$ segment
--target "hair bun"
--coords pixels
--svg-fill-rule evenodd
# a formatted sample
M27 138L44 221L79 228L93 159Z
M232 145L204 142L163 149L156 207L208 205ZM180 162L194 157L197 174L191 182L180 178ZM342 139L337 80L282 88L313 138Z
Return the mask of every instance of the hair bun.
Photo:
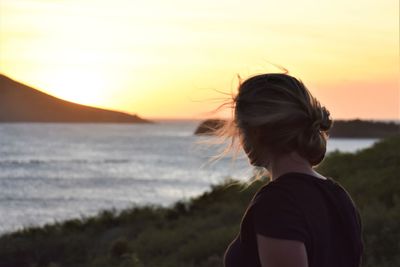
M316 101L314 107L312 111L311 121L311 125L309 129L313 131L314 132L318 132L323 131L321 132L326 132L330 129L332 125L332 121L330 117L330 112L324 107L320 105L318 101Z
M319 130L323 131L327 131L331 128L332 124L332 121L330 117L330 113L325 107L321 107L321 121L319 125Z

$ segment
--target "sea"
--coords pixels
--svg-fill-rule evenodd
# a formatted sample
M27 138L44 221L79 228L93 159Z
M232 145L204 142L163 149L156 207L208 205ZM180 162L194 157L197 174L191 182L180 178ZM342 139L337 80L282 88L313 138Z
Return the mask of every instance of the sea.
M119 210L130 207L150 204L168 206L179 200L187 200L209 190L211 185L220 183L230 178L242 181L249 180L254 173L254 168L250 166L243 152L240 151L235 161L229 155L213 162L209 161L218 154L227 144L211 145L217 138L209 136L197 136L193 134L200 121L185 121L159 120L152 124L111 124L17 123L0 123L0 234L32 226L37 226L73 218L81 218L97 214L101 210L112 209ZM328 153L336 150L353 153L358 150L372 146L379 139L357 139L333 138L328 141Z

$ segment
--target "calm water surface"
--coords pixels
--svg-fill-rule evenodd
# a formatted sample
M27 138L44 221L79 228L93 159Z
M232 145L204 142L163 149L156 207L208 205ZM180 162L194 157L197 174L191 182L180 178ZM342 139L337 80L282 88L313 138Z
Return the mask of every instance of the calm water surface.
M94 214L101 210L111 208L122 209L134 205L153 204L168 205L179 199L195 196L209 189L209 185L221 182L229 176L244 181L251 176L253 171L243 154L233 163L230 158L225 158L211 165L207 163L211 156L217 154L218 147L211 148L204 145L195 145L206 138L192 135L199 122L193 121L161 121L155 124L135 124L131 125L111 124L0 124L0 232L11 231L25 226L36 225L72 218ZM377 139L330 139L328 151L338 150L352 152L372 145Z

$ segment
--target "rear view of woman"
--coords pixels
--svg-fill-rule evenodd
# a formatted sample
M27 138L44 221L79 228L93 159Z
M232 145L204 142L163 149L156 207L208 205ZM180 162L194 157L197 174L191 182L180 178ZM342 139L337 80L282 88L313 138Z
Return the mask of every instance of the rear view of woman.
M238 138L252 165L264 167L268 170L271 180L256 193L243 216L239 233L226 250L224 260L224 267L360 267L363 248L360 216L355 205L346 190L332 178L320 175L312 168L323 160L326 151L327 133L332 123L328 111L310 93L302 82L289 75L272 73L254 76L246 80L240 85L238 93L233 100L234 120L223 129L223 133L234 139Z

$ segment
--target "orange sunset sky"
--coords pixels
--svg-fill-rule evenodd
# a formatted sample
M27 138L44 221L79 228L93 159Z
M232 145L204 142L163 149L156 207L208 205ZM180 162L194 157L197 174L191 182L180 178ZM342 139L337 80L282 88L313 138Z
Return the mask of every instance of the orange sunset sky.
M326 105L336 119L362 118L367 119L399 119L399 0L312 0L274 1L157 0L139 1L116 0L112 1L86 0L0 0L0 72L52 95L75 102L137 114L146 118L203 118L226 97L215 90L230 92L237 88L237 73L245 78L252 74L280 71L268 62L284 66L293 75L301 79L321 102Z

